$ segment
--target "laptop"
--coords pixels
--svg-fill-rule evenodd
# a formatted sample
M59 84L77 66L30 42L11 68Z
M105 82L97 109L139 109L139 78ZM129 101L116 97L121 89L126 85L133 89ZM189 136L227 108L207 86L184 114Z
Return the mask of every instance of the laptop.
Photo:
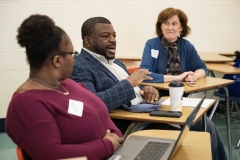
M198 112L206 96L206 94L205 94L195 108L188 117L177 139L160 138L145 136L137 136L133 135L126 139L124 143L120 146L108 160L161 160L171 160L182 144L190 129L190 127ZM164 148L162 149L158 146L163 146ZM157 153L152 153L155 152Z

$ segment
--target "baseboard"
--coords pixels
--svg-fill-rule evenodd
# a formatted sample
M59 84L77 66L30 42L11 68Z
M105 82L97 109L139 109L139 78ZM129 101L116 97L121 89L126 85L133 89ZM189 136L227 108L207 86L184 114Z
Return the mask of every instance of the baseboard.
M0 133L3 132L5 132L5 118L1 118L3 119L0 119Z

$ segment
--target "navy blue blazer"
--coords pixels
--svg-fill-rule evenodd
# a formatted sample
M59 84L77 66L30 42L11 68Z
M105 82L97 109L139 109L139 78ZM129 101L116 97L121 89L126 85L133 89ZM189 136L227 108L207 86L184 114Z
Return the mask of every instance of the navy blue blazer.
M133 88L129 82L129 81L125 80L119 81L115 75L111 73L111 71L102 64L94 57L90 54L84 50L82 49L79 55L75 58L73 70L70 78L77 82L83 83L89 90L97 95L106 105L110 113L112 110L119 109L124 104L129 104L130 101L135 98L135 94ZM120 66L129 74L127 70L127 69L123 63L116 59L115 59L114 63L115 63Z

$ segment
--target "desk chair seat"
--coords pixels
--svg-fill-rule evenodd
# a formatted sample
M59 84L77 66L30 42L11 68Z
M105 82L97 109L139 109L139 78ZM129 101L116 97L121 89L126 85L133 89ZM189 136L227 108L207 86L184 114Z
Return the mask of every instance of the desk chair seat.
M240 97L232 95L229 95L229 101L233 101L239 103L240 103ZM214 95L222 98L225 98L225 93L215 92L214 91Z
M232 109L234 104L236 108L236 111L237 109L239 116L240 114L240 113L237 103L240 103L240 97L232 95L229 95L229 102L232 102ZM212 119L213 114L214 114L217 107L219 103L219 99L217 99L217 101L214 106L210 115L209 118ZM214 92L214 95L220 98L225 98L225 93L218 92Z
M229 101L232 102L232 108L233 110L233 105L235 105L236 109L237 110L239 115L240 115L240 113L237 103L240 103L240 97L232 95L229 95ZM218 97L223 98L225 97L225 94L224 93L216 92L213 94Z

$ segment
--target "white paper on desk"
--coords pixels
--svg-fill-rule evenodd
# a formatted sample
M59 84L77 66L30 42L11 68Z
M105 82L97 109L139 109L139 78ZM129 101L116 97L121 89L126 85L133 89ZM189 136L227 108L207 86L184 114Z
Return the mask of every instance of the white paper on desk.
M182 105L183 106L185 106L196 107L199 102L201 99L187 98L183 98ZM207 108L207 107L211 102L212 104L213 99L204 99L204 100L201 106L203 108ZM162 104L163 105L170 105L170 98L169 98L165 100Z

